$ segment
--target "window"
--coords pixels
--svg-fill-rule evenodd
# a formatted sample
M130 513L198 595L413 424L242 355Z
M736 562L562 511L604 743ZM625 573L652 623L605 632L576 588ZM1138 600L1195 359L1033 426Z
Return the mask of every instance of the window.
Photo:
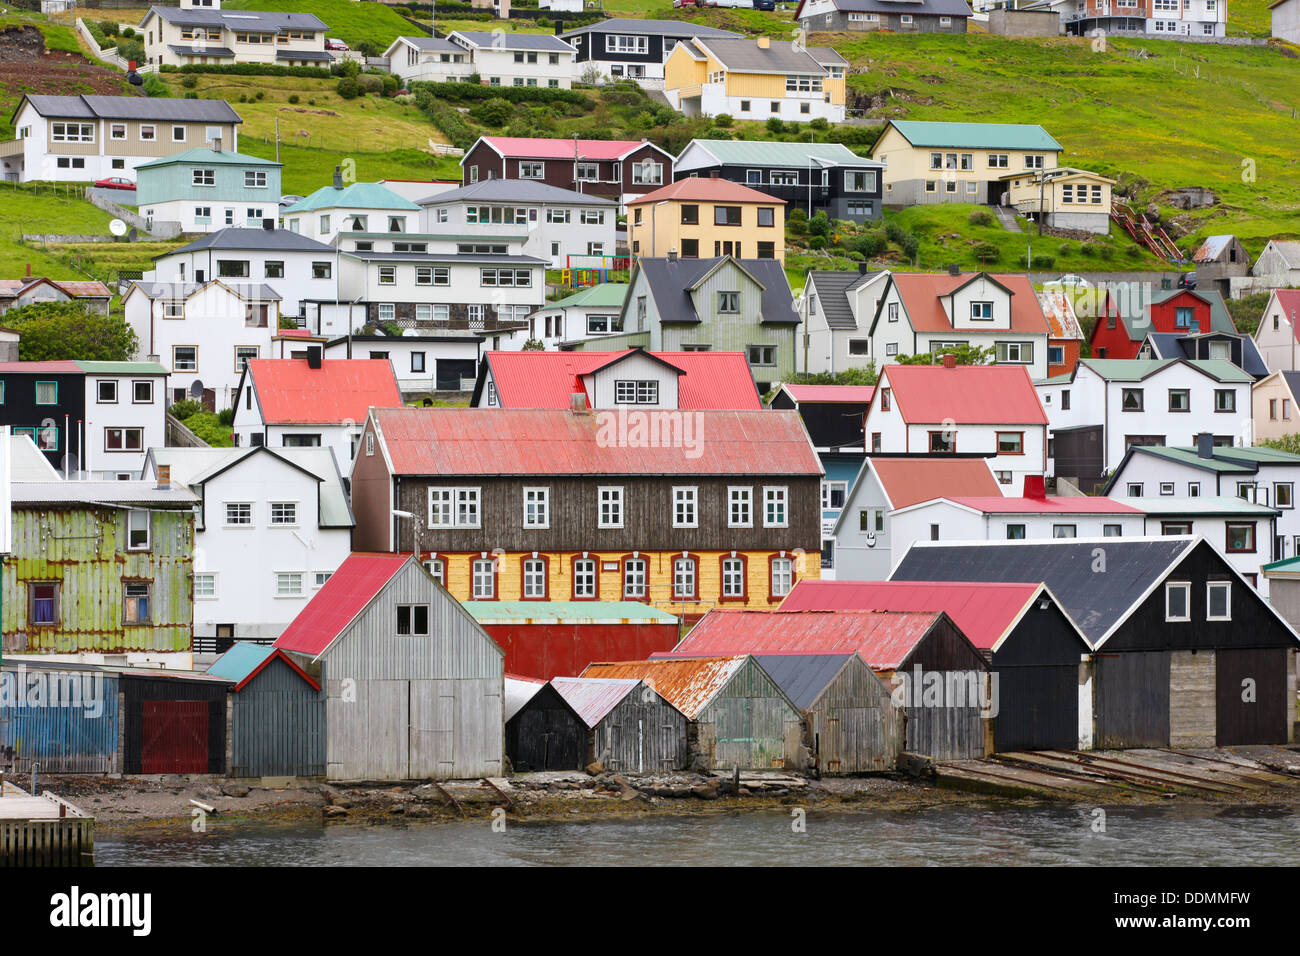
M49 626L58 624L59 600L58 602L60 585L56 582L49 583L32 583L28 585L29 600L28 619L30 625L45 625Z
M752 346L747 346L747 356L748 364L752 366L777 366L777 346Z
M383 285L395 285L395 266L380 266L378 270L378 284Z
M137 452L143 450L143 428L105 428L105 450L112 452Z
M770 560L770 593L772 597L783 597L789 594L793 586L794 572L793 559L785 557L777 557Z
M585 558L578 558L573 561L573 596L575 600L588 599L595 599L597 595L597 563L595 559Z
M192 185L198 187L210 187L215 185L215 169L203 169L197 168L192 170Z
M823 481L821 486L822 496L822 509L827 510L838 510L843 508L847 489L847 481Z
M745 486L731 486L728 490L728 527L737 528L745 528L752 527L752 488Z
M1194 310L1189 307L1180 307L1175 309L1175 327L1178 329L1191 329L1194 325Z
M615 385L615 404L657 404L659 399L658 382L654 380L616 380Z
M247 502L228 502L225 507L226 516L225 525L230 526L252 526L252 504Z
M485 287L532 287L532 273L531 269L483 268L480 272L480 284Z
M519 164L519 177L522 179L530 179L539 180L544 179L544 162L522 161Z
M996 436L998 453L1005 455L1020 455L1024 453L1023 432L998 432Z
M524 599L545 599L547 595L547 561L541 558L530 558L524 560L522 568L523 587L522 591Z
M127 512L127 544L128 550L148 550L150 546L150 514L147 510L133 509Z
M228 278L248 278L250 274L249 263L247 260L217 260L217 273L219 277Z
M1026 155L1024 158L1026 169L1044 169L1044 155Z
M697 225L699 222L699 206L692 204L681 205L681 224Z
M94 143L94 125L90 123L57 123L51 123L51 141L56 142L75 142Z
M862 356L869 355L870 347L870 339L850 339L848 342L848 355Z
M1226 527L1226 543L1225 552L1230 553L1252 553L1256 551L1255 534L1255 522L1227 522Z
M599 180L599 167L598 163L580 163L576 163L576 180L594 182Z
M774 209L767 207L760 207L757 211L758 226L763 227L770 227L774 226Z
M1230 413L1236 411L1236 392L1232 389L1216 389L1214 393L1214 412L1219 413L1225 412Z
M718 312L728 314L738 314L740 311L740 293L735 291L723 291L718 293Z
M881 389L881 407L882 411L890 411L891 407L891 399L890 394L891 390L888 388Z
M424 562L424 567L437 582L445 587L445 562L440 559L431 559Z
M972 301L970 304L970 318L974 321L985 321L993 319L993 303L990 301Z
M549 528L549 487L538 487L530 488L526 487L523 491L524 523L524 528Z
M482 558L473 560L472 567L472 595L474 599L493 599L495 595L495 559Z
M1008 470L999 470L994 472L995 477L999 484L1010 485L1013 479L1013 473Z
M1077 537L1077 526L1073 524L1053 524L1052 533L1052 538L1072 538Z
M1163 496L1172 496L1175 492L1175 487L1174 482L1161 482L1159 485L1159 494Z
M117 403L118 399L118 382L111 380L101 380L97 382L97 402L102 404L111 403Z
M645 160L632 164L632 178L633 184L656 185L662 184L663 178L663 164Z
M1273 506L1280 509L1290 509L1294 507L1293 500L1293 483L1274 483L1274 495Z
M600 486L598 490L598 528L623 528L623 486Z
M1190 390L1186 389L1170 389L1168 392L1168 399L1169 403L1168 410L1171 412L1190 412Z
M1144 408L1144 398L1143 389L1132 388L1122 389L1122 402L1121 407L1124 412L1141 412Z
M58 398L58 382L38 381L35 386L35 404L40 405L52 405L57 404Z
M429 514L428 527L433 528L479 528L479 488L446 487L429 489Z
M270 523L274 526L296 526L297 522L296 509L296 502L272 502L270 506Z
M298 597L304 594L303 572L275 572L276 588L275 597Z
M429 636L429 606L425 604L399 604L396 608L396 634L404 636Z
M645 559L633 557L624 560L623 589L624 598L644 598L646 594L646 563Z
M1231 621L1231 583L1227 581L1213 581L1207 583L1207 621Z
M265 171L244 171L244 186L247 188L265 188L267 185L267 176Z
M194 598L199 599L212 599L217 598L216 573L195 573L193 581L194 587Z
M948 430L929 432L929 452L934 453L952 453L956 452L955 443L955 432Z
M588 314L587 319L587 326L588 334L600 334L617 333L623 331L623 323L620 315L602 315ZM557 317L557 328L561 318Z
M319 589L327 582L332 575L332 572L324 571L315 571L313 575L312 583L313 589Z
M283 435L282 442L282 447L320 447L322 443L320 433L297 433Z
M173 346L173 372L197 371L197 346Z
M740 226L742 223L742 207L738 206L730 206L714 205L714 224L721 226Z
M745 598L745 562L743 558L736 556L723 558L721 562L722 598L727 599L739 600Z
M998 363L1007 364L1033 364L1033 344L1029 342L996 342L995 347L995 358Z
M1009 540L1021 540L1026 538L1026 526L1023 524L1008 524L1006 528L1006 538Z
M1189 497L1196 497L1200 496L1200 492L1201 490L1199 482L1189 482L1187 486L1187 493Z
M234 350L235 360L235 371L242 372L247 366L248 360L258 358L259 352L259 346L236 346Z
M1122 537L1122 526L1118 524L1103 524L1103 537Z
M788 488L784 486L764 486L764 527L788 527Z
M673 527L682 528L693 528L698 526L697 504L698 500L698 489L693 486L673 486Z
M151 585L146 582L125 582L123 586L124 590L124 603L123 624L150 624L150 599Z
M1060 394L1061 401L1060 406L1061 410L1069 410L1071 406L1070 403L1070 390L1062 390Z
M328 261L312 262L312 279L330 279L332 275L332 263Z
M1181 622L1190 621L1190 594L1191 586L1189 582L1168 582L1165 587L1166 611L1166 622Z
M143 125L140 127L139 136L140 140L145 141L152 141L156 139L156 131L154 125Z

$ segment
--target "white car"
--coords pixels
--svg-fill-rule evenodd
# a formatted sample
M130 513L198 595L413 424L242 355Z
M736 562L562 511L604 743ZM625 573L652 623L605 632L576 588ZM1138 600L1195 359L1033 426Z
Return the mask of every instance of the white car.
M1088 288L1092 285L1088 280L1081 276L1073 274L1065 274L1058 279L1046 284L1064 287L1077 287Z

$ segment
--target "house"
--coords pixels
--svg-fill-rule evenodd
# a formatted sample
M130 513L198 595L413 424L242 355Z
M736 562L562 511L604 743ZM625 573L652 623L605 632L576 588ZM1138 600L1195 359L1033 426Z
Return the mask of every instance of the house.
M1071 296L1062 290L1048 290L1037 293L1040 307L1049 329L1047 348L1047 377L1071 373L1080 358L1083 336Z
M591 662L613 657L633 659L647 658L654 653L669 650L680 640L679 620L673 615L639 601L522 601L473 600L462 603L464 607L505 652L508 673L517 678L549 680L560 677L577 677Z
M280 296L267 284L214 279L201 283L133 282L122 302L126 321L137 333L139 355L159 357L167 373L166 394L169 403L189 399L200 401L209 411L232 407L243 366L249 359L269 355L280 317Z
M278 221L281 195L281 163L224 150L217 141L212 148L199 147L140 164L136 169L136 206L152 227L156 223L178 223L181 233L208 232L231 226L262 229L268 220L273 225Z
M803 769L810 758L801 737L801 713L752 656L676 658L591 664L581 676L585 678L641 680L687 718L687 768L703 772L740 770Z
M336 170L333 185L320 188L282 211L284 226L288 231L328 244L334 244L341 233L403 234L418 231L421 224L420 206L378 183L354 182L344 186L341 173Z
M519 33L498 29L490 32L453 30L447 35L447 39L469 53L473 73L478 74L481 82L491 86L534 87L570 89L575 72L575 49L556 35Z
M999 202L1042 226L1060 230L1082 231L1105 236L1109 234L1114 180L1089 171L1071 167L1057 166L1049 169L1031 168L1004 173L996 178L997 190L990 181L990 193L1001 192ZM943 179L944 186L935 188L936 193L941 188L946 198L957 192L955 177ZM967 180L967 193L972 184ZM958 199L948 201L970 201Z
M897 32L940 32L967 33L967 20L972 14L971 8L962 0L909 0L899 3L888 0L801 0L795 11L795 18L802 29L811 32L848 32L882 30Z
M1146 35L1155 38L1173 39L1181 36L1200 37L1225 37L1227 12L1224 0L1197 0L1179 7L1173 0L1156 0L1135 2L1130 6L1116 6L1105 0L1081 0L1071 13L1061 15L1067 34L1092 37L1098 29L1110 34Z
M1300 241L1274 240L1267 242L1251 269L1251 275L1274 288L1291 288L1300 286Z
M575 76L585 81L597 79L619 80L628 79L647 89L662 90L666 61L677 44L698 37L705 39L739 38L740 34L683 21L614 18L565 31L559 37L575 48Z
M947 349L964 346L993 350L992 361L999 365L1023 366L1033 380L1044 376L1049 362L1048 345L1052 330L1032 286L1025 276L981 274L956 274L894 273L887 280L868 330L871 341L870 354L879 366L892 366L900 355L938 354Z
M349 473L369 408L402 407L403 401L390 361L357 358L324 360L319 347L308 347L308 359L253 359L246 363L236 391L232 426L236 447L323 447L331 449L341 471Z
M743 351L761 393L793 373L799 317L793 306L793 296L780 262L774 259L740 259L724 256L704 259L644 258L636 260L620 316L624 330L621 335L598 336L563 344L565 348L606 350L641 346L652 352L710 351Z
M1095 325L1090 340L1090 355L1098 359L1135 359L1146 335L1153 332L1183 335L1214 332L1236 335L1237 331L1220 293L1212 290L1171 289L1167 290L1150 290L1145 310L1135 314L1125 309L1108 309Z
M470 405L476 407L568 409L575 395L582 395L588 409L614 409L626 406L641 409L717 409L760 410L763 406L742 352L703 352L651 353L639 348L621 352L549 352L530 350L512 352L490 351L483 356Z
M326 49L325 36L328 26L313 14L240 10L222 11L222 0L180 0L179 7L151 6L137 28L143 38L146 62L156 68L166 65L258 63L286 66L330 66L336 58Z
M1300 372L1281 369L1256 382L1252 389L1252 421L1253 437L1255 441L1266 441L1275 440L1300 431L1300 417L1297 413L1296 397L1300 392Z
M0 425L9 425L15 435L28 435L55 469L66 476L111 480L138 474L147 448L165 443L166 370L156 362L106 362L61 360L0 363Z
M29 275L21 279L0 280L0 316L12 309L45 302L75 302L80 304L88 311L104 315L108 314L113 291L103 283L95 280L54 280L44 277L34 277Z
M590 337L622 333L622 306L628 287L627 283L599 282L556 301L544 305L528 317L528 337L536 339L549 348L557 348L561 342L578 337Z
M823 571L823 577L839 580L884 580L893 566L913 541L902 528L895 529L894 516L896 512L946 495L990 499L1003 492L984 456L896 456L872 455L867 457L860 471L850 486L837 519L823 537L831 539L834 556L834 572Z
M164 483L126 480L40 481L12 483L12 552L2 564L4 657L31 655L44 660L191 669L193 606L190 582L193 564L195 496L185 489Z
M1099 749L1135 747L1205 747L1288 742L1293 739L1296 633L1206 540L1192 536L1062 540L1058 541L953 543L917 542L904 558L890 580L1045 583L1088 640L1092 650L1093 746ZM1255 693L1242 694L1246 680Z
M640 679L554 678L535 695L506 723L506 751L514 771L579 770L597 761L613 772L627 773L660 772L684 769L688 762L686 717L655 691L652 685Z
M487 239L507 235L522 240L521 254L547 260L551 269L612 266L618 210L616 201L532 181L492 179L420 199L422 230L433 235L451 233L466 239Z
M228 286L253 284L268 287L278 305L279 315L302 318L310 301L336 301L339 296L337 273L338 251L324 243L285 229L245 228L234 226L219 229L178 248L155 257L153 271L144 274L144 282L202 285L213 280L220 280ZM271 323L269 327L274 330L279 323Z
M353 521L338 463L329 449L288 447L170 448L151 446L140 477L161 480L164 473L175 486L187 488L198 498L195 520L195 563L193 574L195 652L206 654L223 653L238 641L270 643L282 632L350 553Z
M673 156L646 140L583 140L486 136L476 141L461 159L462 183L467 186L487 179L536 180L561 189L623 202L643 195L673 180Z
M1253 340L1268 370L1300 371L1296 358L1296 342L1300 335L1296 317L1300 310L1300 289L1287 289L1280 288L1272 290L1255 332ZM1296 279L1300 282L1300 270Z
M1215 359L1229 362L1253 377L1257 381L1267 376L1269 371L1253 339L1244 333L1212 332L1180 335L1172 333L1152 332L1147 334L1138 351L1137 358L1143 360L1180 359L1202 360Z
M1157 447L1133 446L1125 455L1108 484L1106 493L1137 497L1159 495L1220 497L1231 496L1279 510L1273 541L1260 541L1244 528L1236 533L1235 542L1219 550L1245 554L1258 553L1273 562L1300 554L1300 524L1294 504L1294 490L1300 478L1300 456L1264 446L1233 447L1217 445L1211 435L1201 433L1192 446Z
M685 178L627 202L630 249L633 256L657 258L675 255L685 259L732 256L738 259L748 258L784 260L785 202L752 188L725 180Z
M1248 252L1237 237L1229 234L1208 236L1191 256L1196 268L1196 279L1198 288L1214 287L1223 297L1231 294L1231 278L1249 276L1251 261Z
M374 551L418 552L457 600L639 600L691 621L717 603L764 607L786 594L796 577L816 576L820 467L797 416L781 411L500 409L373 408L352 473L352 501L358 524L353 546Z
M944 612L990 663L997 694L997 711L992 720L995 752L1047 749L1071 750L1091 746L1091 700L1081 700L1080 688L1088 682L1086 658L1092 648L1046 584L913 582L908 581L849 582L801 581L782 605L782 610L832 612L874 610L901 612Z
M882 371L863 430L869 435L870 453L950 455L956 453L988 456L989 466L1002 484L1021 485L1025 476L1042 475L1047 465L1047 416L1025 369L1009 366L959 366L947 355L942 365L887 365Z
M421 332L409 327L396 336L377 328L368 333L362 325L362 331L323 342L325 361L353 358L387 359L391 362L398 386L404 398L423 398L438 392L463 392L471 388L484 344L484 334L467 329L440 329ZM308 358L307 350L300 355L294 354L293 358Z
M205 673L232 681L230 719L231 757L229 775L238 778L285 777L325 777L325 696L321 685L282 651L272 646L240 641L210 665Z
M672 107L686 116L717 116L725 114L737 119L765 121L770 118L800 122L821 118L836 124L845 120L845 83L848 61L831 47L806 47L795 41L773 41L768 37L746 38L706 38L695 36L677 43L664 65L664 94Z
M806 275L804 289L799 304L803 329L798 355L799 372L837 372L852 368L865 368L873 363L869 330L882 294L891 275L888 271L869 271L864 262L858 272L819 270L809 270Z
M27 182L35 180L90 182L113 176L130 177L136 166L153 159L184 151L216 139L236 150L240 117L224 100L121 96L25 94L10 117L16 139L0 143L0 154L5 182Z
M1233 445L1239 436L1249 435L1252 376L1223 360L1150 360L1082 359L1071 374L1038 382L1037 389L1050 422L1049 474L1077 480L1085 488L1118 466L1129 447L1194 443L1196 435L1207 426L1213 428L1216 442Z
M473 61L473 51L465 46L445 37L398 36L383 53L383 58L388 61L388 71L400 78L404 87L413 82L466 82L478 72Z
M883 164L860 156L841 143L770 142L694 139L676 158L674 175L678 180L691 177L721 179L751 187L786 202L788 209L803 208L809 219L822 212L830 219L862 223L880 218Z
M791 611L781 610L754 611L715 610L705 617L673 651L673 657L738 654L767 655L856 654L894 691L894 703L906 713L905 750L939 760L979 758L987 754L985 721L992 707L986 660L944 612L902 612L867 610ZM939 693L923 696L922 689L936 687Z
M495 777L504 773L503 652L444 589L409 555L351 554L277 640L275 647L285 652L326 689L326 779L333 781L387 781Z
M1295 44L1300 43L1300 9L1297 5L1296 0L1274 0L1269 6L1271 18L1271 36Z

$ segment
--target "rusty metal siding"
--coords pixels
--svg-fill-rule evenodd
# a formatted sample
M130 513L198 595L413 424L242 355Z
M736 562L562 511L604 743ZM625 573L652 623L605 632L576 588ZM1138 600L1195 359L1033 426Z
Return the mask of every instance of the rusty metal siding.
M718 693L713 696L697 717L698 749L711 769L726 770L735 767L747 770L797 767L802 740L802 716L757 663L749 657Z
M232 741L231 775L237 777L284 776L319 777L325 774L325 693L313 688L282 660L274 659L240 690L232 695L231 733Z
M904 745L905 722L904 711L892 702L890 690L859 657L854 656L805 712L806 744L816 759L820 772L828 774L844 774L893 770Z
M0 764L6 764L17 772L30 772L37 763L42 773L120 773L118 749L118 681L116 677L93 674L85 675L99 684L97 713L94 707L47 706L19 706L16 680L37 671L6 671L3 675L4 686L0 695L6 702L0 709ZM80 680L84 676L77 671L76 676Z
M688 767L687 727L688 721L684 715L643 683L626 696L595 728L594 748L595 758L614 772L652 772L682 769Z
M194 512L152 510L150 551L128 551L126 540L127 509L88 506L77 508L15 508L13 512L13 554L3 565L3 628L5 653L41 652L48 653L155 651L189 651L193 630L192 568ZM58 625L34 628L28 624L29 583L60 582ZM124 581L152 581L149 625L124 625Z

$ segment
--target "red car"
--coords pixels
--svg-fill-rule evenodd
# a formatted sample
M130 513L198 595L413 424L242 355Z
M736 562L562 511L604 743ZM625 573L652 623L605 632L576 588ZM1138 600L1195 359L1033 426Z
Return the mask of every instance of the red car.
M136 190L136 185L129 180L122 177L110 177L96 181L93 185L100 188L131 190Z

